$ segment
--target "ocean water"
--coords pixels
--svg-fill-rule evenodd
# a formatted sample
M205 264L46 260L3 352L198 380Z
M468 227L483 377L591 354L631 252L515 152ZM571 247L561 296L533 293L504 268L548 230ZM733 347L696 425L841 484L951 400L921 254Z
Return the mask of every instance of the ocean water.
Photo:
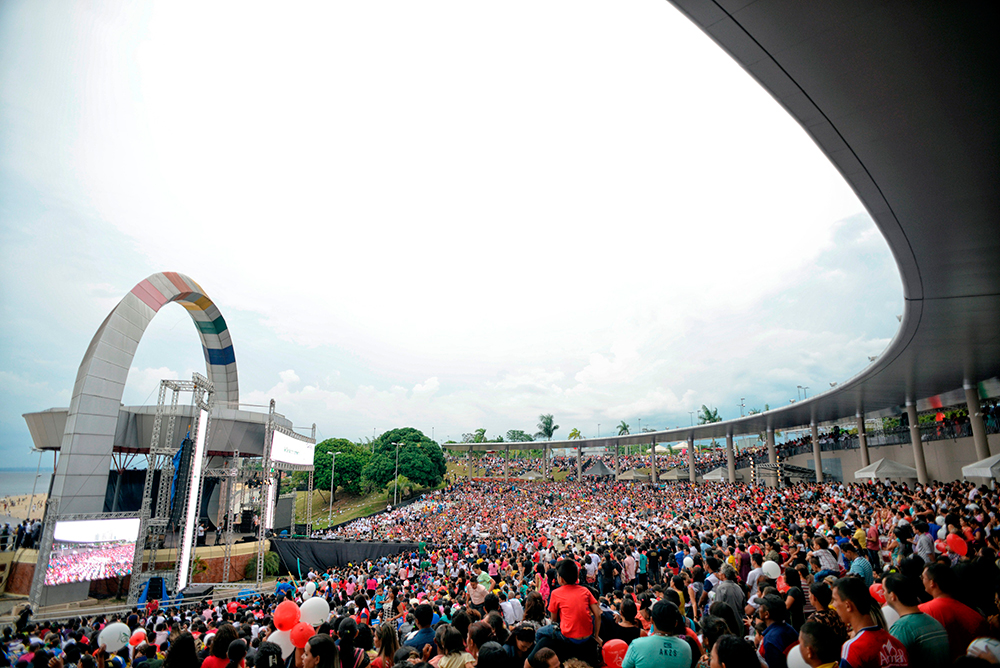
M36 469L33 467L29 469L0 469L0 497L13 496L31 494L35 477ZM35 490L35 494L44 494L48 492L51 475L51 462L47 471L44 463L39 473Z

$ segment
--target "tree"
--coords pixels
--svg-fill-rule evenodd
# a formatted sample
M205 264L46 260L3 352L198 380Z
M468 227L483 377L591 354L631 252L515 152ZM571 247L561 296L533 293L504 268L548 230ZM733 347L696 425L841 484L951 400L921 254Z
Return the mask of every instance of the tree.
M582 439L583 437L578 428L573 428L569 434L568 438L572 440L578 439Z
M535 435L535 438L544 438L547 440L551 440L556 430L560 429L558 425L553 424L554 419L552 414L538 416L540 421L537 426L539 430Z
M387 431L372 442L373 455L362 471L363 484L370 489L383 489L395 476L398 443L398 453L399 473L421 487L432 487L440 484L447 469L445 460L440 446L417 429L408 427Z
M630 426L623 419L617 427L618 431L618 435L621 436L630 434Z
M505 440L508 442L531 442L534 440L532 436L521 430L510 430L506 433Z
M706 405L702 405L698 417L699 424L706 424L710 423L721 422L723 418L719 417L717 409L709 409Z
M372 456L367 446L344 439L328 439L316 445L314 457L314 487L318 489L329 490L331 483L330 477L332 468L335 478L333 484L356 496L362 492L362 472ZM331 453L338 453L334 462Z

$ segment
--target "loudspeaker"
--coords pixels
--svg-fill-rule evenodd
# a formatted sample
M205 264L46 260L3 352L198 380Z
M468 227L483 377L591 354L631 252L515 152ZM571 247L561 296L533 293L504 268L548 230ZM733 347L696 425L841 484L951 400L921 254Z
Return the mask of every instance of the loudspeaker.
M214 591L214 585L190 585L180 592L183 599L195 599L206 598L212 595Z

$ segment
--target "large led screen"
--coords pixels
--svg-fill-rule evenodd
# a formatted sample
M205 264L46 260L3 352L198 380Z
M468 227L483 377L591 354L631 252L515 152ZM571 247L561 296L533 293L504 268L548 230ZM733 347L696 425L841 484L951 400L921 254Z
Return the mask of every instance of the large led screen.
M50 559L45 572L44 584L49 586L119 577L130 575L140 523L139 517L118 519L77 520L56 522Z
M313 462L315 444L292 437L275 430L272 437L271 454L271 460L289 464L311 466Z

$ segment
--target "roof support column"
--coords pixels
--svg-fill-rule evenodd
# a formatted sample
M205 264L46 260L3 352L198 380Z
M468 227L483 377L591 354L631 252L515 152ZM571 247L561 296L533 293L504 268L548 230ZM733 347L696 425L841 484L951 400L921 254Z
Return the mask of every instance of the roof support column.
M582 445L577 445L577 460L576 464L577 472L577 482L582 482Z
M473 474L472 451L472 447L470 446L467 452L467 481L471 481Z
M856 415L859 444L861 455L862 467L867 467L870 463L870 456L867 444L867 438L865 426L864 414L859 411Z
M548 443L543 443L543 453L542 470L543 478L547 480L549 475L548 445Z
M811 436L812 438L816 477L816 482L821 484L824 480L824 477L822 467L822 460L821 447L819 442L818 429L817 423L814 420L811 424Z
M696 482L695 458L694 453L694 436L693 434L688 437L688 453L689 475L689 480L692 484Z
M654 436L651 441L651 482L657 485L658 481L658 475L656 463L656 441Z
M917 472L918 482L922 485L926 485L928 481L926 466L917 413L915 405L913 401L906 401L906 410L909 422L910 435L914 454L915 465Z
M768 456L768 463L773 465L777 463L777 455L775 442L774 429L769 425L766 429L766 444ZM767 472L768 485L774 487L778 487L779 482L777 478L777 470Z
M505 449L506 450L505 454L504 467L504 478L505 480L509 478L509 469L510 451L510 447L508 444Z
M615 455L614 459L615 465L615 478L616 482L619 480L621 472L620 465L620 446L616 441L615 448Z
M734 439L732 433L727 433L726 438L726 452L728 475L729 482L732 484L736 482L736 472L734 450Z
M967 382L964 386L968 412L973 433L973 437L978 460L987 459L990 454L982 411L981 402L975 385Z

